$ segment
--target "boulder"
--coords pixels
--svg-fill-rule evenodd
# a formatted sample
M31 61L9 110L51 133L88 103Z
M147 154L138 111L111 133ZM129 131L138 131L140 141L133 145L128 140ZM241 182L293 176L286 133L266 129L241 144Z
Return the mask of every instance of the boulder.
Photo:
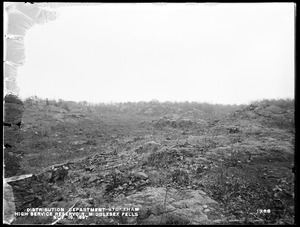
M228 127L228 132L231 133L236 133L240 132L240 129L236 127Z
M284 111L280 108L276 106L269 106L265 108L265 111L270 113L273 114L282 114L283 112Z
M161 146L162 145L154 141L150 141L150 142L145 143L137 148L135 151L138 153L145 153L154 152L158 150Z
M147 187L142 191L138 192L120 200L115 200L115 205L123 207L136 207L140 209L139 213L142 224L160 224L183 223L187 224L188 223L201 224L210 222L207 215L211 206L215 206L219 204L209 197L203 192L200 190L179 190L171 188L169 189L162 187L157 188ZM168 194L166 196L166 189Z
M148 175L142 172L133 172L130 174L139 179L144 179L142 180L148 179Z

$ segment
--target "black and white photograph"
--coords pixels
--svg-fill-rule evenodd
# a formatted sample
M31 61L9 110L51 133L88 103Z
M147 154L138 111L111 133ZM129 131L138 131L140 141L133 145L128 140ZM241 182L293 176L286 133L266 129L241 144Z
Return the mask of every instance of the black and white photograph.
M3 2L3 9L3 186L3 224L12 225L242 225L295 225L295 203L297 166L295 160L295 36L296 2L243 3L175 3L33 2Z

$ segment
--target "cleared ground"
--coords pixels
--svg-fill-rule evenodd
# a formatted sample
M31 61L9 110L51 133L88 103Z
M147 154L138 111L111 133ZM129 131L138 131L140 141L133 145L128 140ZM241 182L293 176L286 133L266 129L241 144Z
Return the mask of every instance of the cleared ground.
M293 224L294 216L294 176L292 169L294 162L294 141L295 135L293 107L265 101L218 114L197 109L171 108L158 103L135 107L97 108L80 104L71 107L47 105L41 102L27 103L23 119L22 130L17 130L6 127L4 134L5 143L9 143L13 147L5 149L5 177L32 173L33 177L11 183L16 201L16 209L20 212L29 207L69 207L73 204L82 207L97 207L104 204L108 206L117 204L121 206L128 203L142 207L147 206L143 202L139 203L137 198L144 201L150 187L158 193L166 189L166 198L161 202L163 211L159 212L151 206L149 214L139 214L139 218L133 217L120 218L116 217L108 218L90 217L86 219L63 219L61 223L132 224L192 224L203 223L214 224L245 223L264 224L268 223L279 224ZM175 201L186 201L186 197L175 197L176 193L184 191L188 195L198 190L218 203L213 205L202 205L203 219L197 219L188 215L186 210L178 209ZM43 217L18 217L13 223L52 223L54 219ZM53 171L48 168L53 165L68 167L68 173L59 180L53 179ZM175 207L173 211L166 212L168 206ZM194 210L194 204L186 204ZM126 198L126 202L119 198Z

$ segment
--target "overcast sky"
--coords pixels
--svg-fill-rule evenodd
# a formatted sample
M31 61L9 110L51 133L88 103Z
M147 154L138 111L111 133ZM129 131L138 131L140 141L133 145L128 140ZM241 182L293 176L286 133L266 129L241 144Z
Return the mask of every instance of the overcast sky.
M240 104L259 99L270 98L294 98L294 3L219 4L213 5L202 4L190 5L181 3L160 5L150 4L103 4L99 6L74 6L57 8L60 19L41 25L36 25L29 30L25 38L26 61L24 66L19 68L17 81L21 90L22 97L33 95L45 98L59 98L76 101L105 102L148 101L155 99L162 101L193 101L229 104Z

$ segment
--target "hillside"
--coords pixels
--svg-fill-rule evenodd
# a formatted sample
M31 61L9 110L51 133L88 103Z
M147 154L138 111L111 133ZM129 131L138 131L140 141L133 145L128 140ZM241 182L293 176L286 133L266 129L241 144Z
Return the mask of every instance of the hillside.
M12 146L4 150L6 178L28 174L34 175L23 179L9 182L13 189L15 200L16 211L21 212L30 207L55 207L68 209L73 206L80 208L107 207L131 207L136 209L131 216L102 217L96 216L71 218L67 216L56 224L229 224L293 224L294 218L294 173L293 175L295 133L293 100L266 100L246 106L214 106L183 103L176 104L155 102L134 104L90 105L84 103L66 102L62 100L58 103L41 100L34 101L26 100L21 130L5 126L4 141ZM45 224L54 222L53 217L34 217L27 216L16 218L12 224Z

